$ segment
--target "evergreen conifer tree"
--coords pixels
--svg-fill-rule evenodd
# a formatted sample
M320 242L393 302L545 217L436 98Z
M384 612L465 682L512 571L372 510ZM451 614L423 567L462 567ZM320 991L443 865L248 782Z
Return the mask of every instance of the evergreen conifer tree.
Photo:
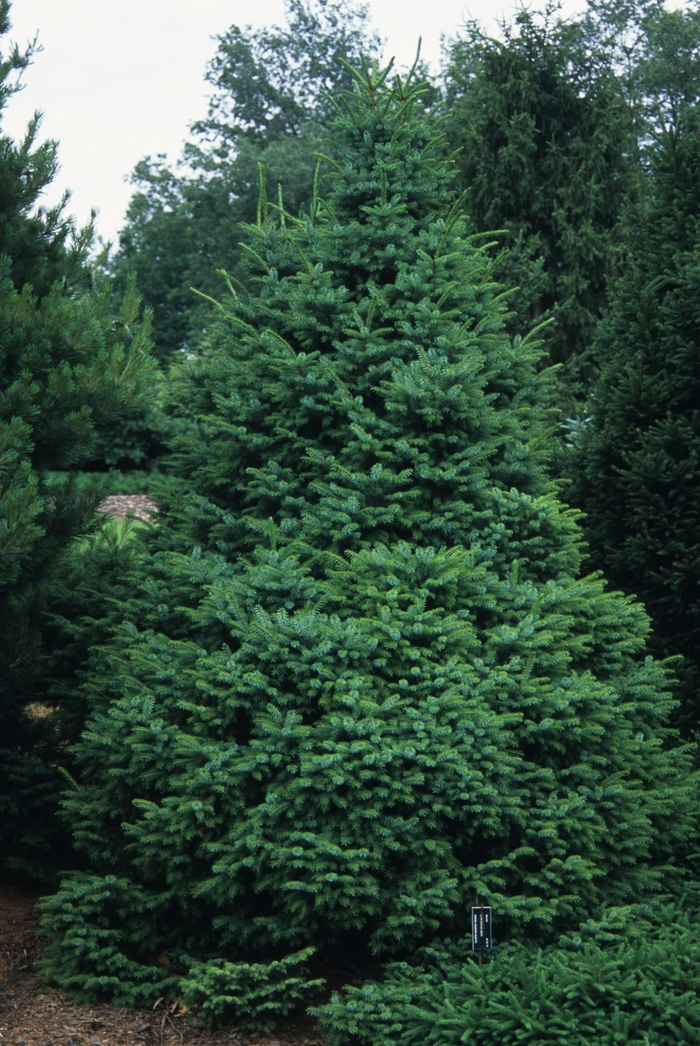
M625 225L624 256L613 290L610 311L599 327L593 348L602 372L590 399L590 417L574 442L569 464L573 502L583 508L593 564L624 591L638 595L653 620L653 649L657 656L684 655L679 670L682 685L680 718L686 731L698 725L700 714L700 398L698 295L700 288L700 137L697 132L669 131L662 136L656 148L648 198L629 211Z
M50 489L46 482L49 470L73 470L89 457L98 442L99 424L121 414L141 393L150 373L147 333L137 321L138 303L132 290L117 322L108 309L108 295L93 290L89 257L92 229L77 233L62 204L48 211L37 203L56 170L56 142L35 146L38 115L21 143L0 135L0 735L0 861L36 871L46 858L50 864L51 814L57 803L56 752L62 740L55 717L49 714L51 683L61 657L62 639L47 616L54 602L64 597L76 540L95 527L95 508L106 491L104 484L79 493L71 479ZM16 88L13 75L27 66L32 54L12 48L0 64L0 111ZM0 37L9 30L9 2L2 0L0 7ZM35 704L42 705L41 716L30 714Z
M461 200L454 200L441 137L421 106L422 88L365 67L338 105L334 191L297 219L262 200L245 248L258 292L225 299L199 377L202 438L180 448L195 493L159 523L134 570L131 595L86 684L91 718L75 754L80 774L64 803L86 865L45 902L47 928L56 938L46 953L45 970L78 995L133 1002L175 991L207 1021L226 1018L267 1024L316 985L303 970L312 953L401 955L439 930L464 931L475 892L496 907L501 935L542 939L654 896L664 875L663 862L692 817L687 759L664 724L670 707L663 667L643 655L647 624L642 608L593 578L579 578L581 536L548 475L550 374L538 369L538 347L503 334L503 307L487 256L466 236Z
M605 280L611 269L615 243L613 235L626 196L636 184L638 160L634 113L608 51L600 40L590 41L592 30L583 21L563 21L552 3L540 15L522 10L511 22L502 24L502 39L490 39L477 23L471 23L450 48L446 81L449 118L446 125L451 145L456 149L459 183L469 193L467 207L477 231L504 230L506 251L498 275L508 286L520 288L511 301L513 314L507 324L512 333L522 333L549 317L554 321L544 335L551 360L562 365L560 404L570 415L577 413L596 371L588 352L596 324L605 309Z

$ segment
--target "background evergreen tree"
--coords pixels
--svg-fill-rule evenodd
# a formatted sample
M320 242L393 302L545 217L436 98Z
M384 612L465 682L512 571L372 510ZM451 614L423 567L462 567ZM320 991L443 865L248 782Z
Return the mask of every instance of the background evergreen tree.
M49 715L50 690L62 641L47 616L54 603L64 597L67 577L77 580L72 567L76 540L95 528L95 508L106 492L106 484L79 491L70 478L49 488L46 478L51 470L74 470L93 453L99 439L99 425L122 414L139 397L150 373L147 332L137 321L138 303L132 289L116 322L108 309L108 294L93 290L89 253L92 229L77 233L62 204L48 211L37 203L56 170L56 142L35 146L39 117L34 118L22 143L0 136L0 716L2 777L0 781L0 851L3 860L35 870L50 849L50 810L57 804L56 752L62 741L56 715ZM11 48L0 63L0 110L16 88L15 74L27 66L32 54ZM0 1L0 36L9 30L9 3Z
M182 357L166 367L154 367L149 382L149 397L133 407L126 416L115 417L101 424L97 443L90 457L82 463L79 482L86 485L105 478L105 474L111 472L110 489L113 493L128 494L147 493L156 500L177 484L167 470L171 441L186 434L192 427L191 412L182 386L191 362ZM60 480L61 474L56 474L51 480Z
M468 208L477 231L506 230L504 244L508 249L499 272L506 285L521 287L508 328L515 334L547 317L554 321L544 336L552 361L561 363L559 403L566 416L577 415L598 371L589 351L596 325L606 308L606 280L613 274L618 240L615 230L626 198L636 193L647 168L646 151L655 130L694 119L700 94L700 8L695 0L680 11L669 11L657 0L632 0L624 3L590 0L583 14L563 21L557 4L549 4L540 12L522 12L501 26L501 39L491 39L475 21L449 46L444 77L450 114L447 126L452 146L461 150L457 157L460 185L469 191Z
M613 290L610 311L598 329L593 349L602 372L591 396L590 417L574 441L569 464L573 502L584 509L592 562L623 590L639 595L653 621L653 648L658 656L683 654L681 721L687 731L700 720L698 653L700 646L700 395L698 296L700 288L700 138L697 132L668 131L659 141L654 155L653 180L647 199L629 211L625 227L624 256Z
M506 230L504 245L508 250L498 271L505 284L520 290L512 299L511 333L522 333L549 317L554 320L544 336L552 362L563 364L560 404L568 415L575 413L594 372L588 351L597 321L605 308L605 277L609 274L614 248L613 232L625 198L636 183L636 129L633 112L609 52L580 21L562 21L553 5L539 15L524 11L501 26L502 39L489 38L477 22L470 23L449 50L446 77L449 138L458 153L459 184L468 191L467 208L477 231Z
M132 1002L175 991L204 1019L266 1024L317 986L302 969L315 949L344 956L403 955L441 929L463 932L474 892L496 906L502 935L546 940L651 898L667 879L663 863L692 820L693 782L664 722L670 706L662 667L643 654L647 623L642 609L595 578L578 578L581 550L575 519L548 478L550 375L538 369L540 350L503 332L503 308L487 256L468 238L434 123L423 114L423 90L363 67L335 125L334 190L297 219L262 200L246 250L257 295L234 294L223 303L199 376L202 438L182 447L180 463L195 491L154 530L132 574L130 596L112 619L113 639L97 651L85 692L91 715L75 756L81 772L64 805L87 866L45 902L47 928L57 937L46 953L45 970L76 994Z

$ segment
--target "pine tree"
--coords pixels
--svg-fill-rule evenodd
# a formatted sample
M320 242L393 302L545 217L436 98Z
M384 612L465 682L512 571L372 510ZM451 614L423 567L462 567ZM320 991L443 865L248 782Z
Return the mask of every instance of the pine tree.
M573 483L571 499L586 511L585 528L590 542L592 563L624 591L636 594L643 602L653 622L653 649L658 657L683 654L680 720L687 731L700 721L699 661L700 627L700 384L697 300L700 287L700 137L696 132L668 131L657 146L648 198L628 212L622 264L613 288L610 311L598 329L593 349L601 365L601 376L592 393L589 419L574 442L569 468Z
M436 126L425 114L422 86L365 67L338 103L334 190L299 219L262 200L246 249L257 291L224 300L199 377L201 438L181 447L181 465L195 492L158 524L139 561L111 641L97 652L86 693L91 715L75 756L81 772L64 805L86 865L45 902L47 929L57 937L46 953L45 970L77 995L133 1002L176 992L205 1019L267 1024L317 985L304 970L313 953L401 955L440 930L463 931L475 892L495 906L503 935L543 939L653 896L664 881L663 863L693 817L687 759L664 724L670 705L663 667L643 655L648 622L641 608L592 577L579 578L580 538L573 512L562 504L548 475L550 374L539 368L539 348L503 334L503 305L487 255L469 238Z
M150 373L146 334L136 319L138 304L132 289L117 323L108 310L108 296L93 289L89 257L92 229L77 232L61 205L48 210L38 205L40 194L56 172L56 142L35 146L39 118L35 117L21 143L0 136L0 723L2 732L0 802L0 846L2 861L36 871L51 848L50 810L56 806L56 753L61 741L55 716L49 715L51 681L61 655L61 638L48 617L53 602L64 597L64 586L74 558L76 541L95 527L95 507L105 492L104 485L79 493L70 477L52 489L46 484L49 470L73 470L89 457L98 440L100 422L119 416L141 393ZM17 88L12 76L26 67L32 56L12 48L0 65L0 110ZM1 0L0 37L9 30L9 2Z

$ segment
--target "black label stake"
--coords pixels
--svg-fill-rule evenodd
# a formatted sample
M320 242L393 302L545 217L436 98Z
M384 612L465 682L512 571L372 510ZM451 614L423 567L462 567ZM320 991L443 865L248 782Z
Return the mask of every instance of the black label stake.
M491 950L492 948L492 908L489 906L476 906L471 908L472 918L472 950L479 952L479 965L481 968L481 952Z

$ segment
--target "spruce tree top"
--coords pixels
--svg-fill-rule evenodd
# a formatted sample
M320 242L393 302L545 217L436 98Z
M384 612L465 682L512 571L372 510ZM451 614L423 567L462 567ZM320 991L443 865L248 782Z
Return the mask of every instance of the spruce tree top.
M165 987L155 956L166 946L189 969L187 999L210 998L218 978L230 986L254 955L264 964L298 948L366 949L397 954L436 932L464 931L475 892L497 906L502 936L529 930L543 938L654 893L675 834L685 831L685 758L668 744L663 671L641 655L647 626L642 610L593 579L576 580L579 557L576 523L547 478L546 376L536 371L537 349L504 335L502 310L484 253L466 238L435 127L421 108L421 88L365 67L339 105L334 190L297 220L263 201L248 247L257 294L224 301L199 386L209 406L200 443L182 449L181 463L196 489L182 513L162 519L110 645L98 653L87 691L93 713L77 753L86 783L66 798L77 842L87 854L87 872L72 876L48 905L48 925L60 937L49 953L49 969L68 986L134 1000Z
M272 519L287 537L301 533L320 548L351 549L368 542L403 539L421 544L468 543L483 530L480 513L492 510L499 491L507 501L514 489L530 499L554 491L544 469L550 449L542 437L547 426L549 375L534 373L539 350L517 340L512 347L503 330L503 314L486 255L465 236L465 219L451 189L452 173L437 124L417 115L424 87L407 85L390 90L384 86L385 71L360 94L341 96L340 161L331 161L335 183L329 202L313 199L310 216L295 219L261 199L258 226L250 229L251 278L259 285L257 297L242 295L223 306L225 315L214 337L216 362L203 379L215 407L205 447L191 449L184 465L197 465L197 489L234 515L234 548L248 547L247 519ZM536 534L519 536L510 552L493 532L497 547L539 576L548 553ZM576 569L575 541L559 537L560 568Z

